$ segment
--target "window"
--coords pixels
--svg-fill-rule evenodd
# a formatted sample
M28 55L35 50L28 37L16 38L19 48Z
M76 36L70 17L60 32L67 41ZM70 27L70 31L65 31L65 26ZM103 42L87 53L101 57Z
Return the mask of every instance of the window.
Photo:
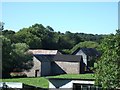
M85 84L73 83L73 90L103 90L98 87L90 84Z

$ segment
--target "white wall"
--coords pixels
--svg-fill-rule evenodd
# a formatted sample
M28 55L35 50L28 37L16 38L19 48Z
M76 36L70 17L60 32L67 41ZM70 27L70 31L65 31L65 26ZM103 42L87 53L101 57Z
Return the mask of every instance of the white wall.
M81 55L83 57L83 61L87 66L87 55L81 50L80 50L75 54L77 55Z
M5 82L5 86L6 85L10 88L23 88L23 84L18 82ZM0 87L3 87L3 82L0 82Z
M72 90L73 86L73 83L84 84L92 84L92 85L96 82L94 81L90 81L78 80L72 80L67 83L59 87L60 88L68 88ZM60 82L59 80L59 83L56 79L56 82L54 79L54 82L50 82L49 80L49 88L56 88L56 86L52 83L57 83L58 86ZM64 81L65 81L65 80L64 79Z

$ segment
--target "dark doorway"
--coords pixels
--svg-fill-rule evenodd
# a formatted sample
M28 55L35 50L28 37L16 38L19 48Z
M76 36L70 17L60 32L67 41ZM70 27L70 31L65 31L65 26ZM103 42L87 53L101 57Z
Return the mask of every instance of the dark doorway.
M39 75L39 70L35 70L35 77L38 77Z

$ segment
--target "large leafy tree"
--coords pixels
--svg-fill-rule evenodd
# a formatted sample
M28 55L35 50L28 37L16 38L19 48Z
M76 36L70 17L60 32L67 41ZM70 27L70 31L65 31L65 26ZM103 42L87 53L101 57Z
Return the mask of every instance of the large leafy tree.
M41 39L35 35L29 32L22 31L24 32L20 31L22 32L17 33L15 36L17 40L17 43L20 43L18 42L23 43L27 43L25 44L30 45L28 46L32 49L38 48L41 48Z
M32 68L33 65L32 60L32 54L31 54L27 52L29 48L29 46L27 44L23 43L19 43L15 44L12 44L11 59L12 57L12 71L17 71L15 72L19 71L17 72L21 71L28 70L31 68Z
M2 33L2 35L6 37L11 40L11 43L14 43L15 39L16 39L14 35L15 35L15 31L9 30L3 30Z
M99 59L96 71L96 84L99 85L100 85L105 88L117 88L119 87L120 89L120 30L117 30L117 32L114 36L113 34L108 36L108 37L105 38L101 44L101 50L103 53L100 59Z
M15 72L26 70L29 70L32 66L32 55L28 53L27 52L28 48L29 50L29 46L24 43L20 43L12 44L10 40L3 36L1 36L0 39L2 39L2 76L5 77L9 77L10 72L16 71Z
M11 59L10 61L11 55L10 57L11 49L11 43L10 39L5 38L4 36L0 36L0 40L2 40L2 45L1 49L2 53L2 73L4 76L8 76L10 71L9 70L12 64Z

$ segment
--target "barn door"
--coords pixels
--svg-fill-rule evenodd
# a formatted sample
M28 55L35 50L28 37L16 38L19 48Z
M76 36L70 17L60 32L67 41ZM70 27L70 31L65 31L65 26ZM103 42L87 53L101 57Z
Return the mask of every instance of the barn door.
M39 75L39 70L35 70L35 77L38 77Z

